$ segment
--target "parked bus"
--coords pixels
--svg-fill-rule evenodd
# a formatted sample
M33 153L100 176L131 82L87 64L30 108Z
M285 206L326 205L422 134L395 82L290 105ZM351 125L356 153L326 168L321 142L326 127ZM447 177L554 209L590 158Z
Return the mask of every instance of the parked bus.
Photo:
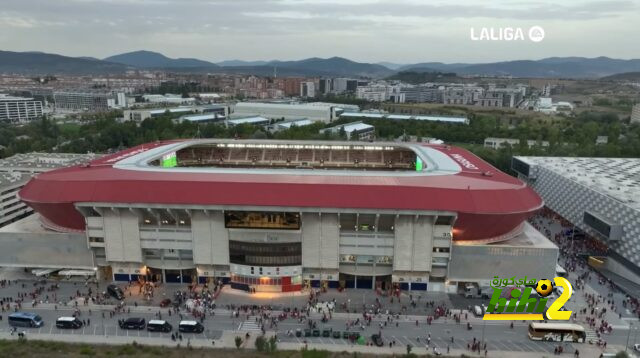
M581 326L576 324L562 323L541 323L533 322L529 324L529 329L528 334L530 339L534 340L555 341L563 341L584 343L586 338L585 329Z
M16 327L41 327L44 323L42 319L39 315L31 313L21 312L17 312L9 315L8 320L10 325Z

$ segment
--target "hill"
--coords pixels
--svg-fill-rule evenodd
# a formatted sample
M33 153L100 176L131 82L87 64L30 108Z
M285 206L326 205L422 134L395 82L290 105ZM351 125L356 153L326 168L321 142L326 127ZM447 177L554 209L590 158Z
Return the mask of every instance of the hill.
M317 75L376 77L386 77L396 72L381 65L366 63L361 63L338 57L333 57L325 59L315 57L296 61L271 61L268 65L272 67L292 69L298 70L304 72L310 72Z
M608 81L640 81L640 72L626 72L624 73L620 73L600 78L601 80Z
M54 54L50 54L38 52L22 52L0 51L0 73L10 73L36 75L59 74L78 75L122 73L130 68L126 65L110 62L92 59L70 57Z
M270 61L249 61L239 60L235 59L237 60L227 60L216 63L219 66L223 66L223 67L227 66L231 67L252 66L260 66L265 65Z
M606 57L587 58L581 57L551 57L539 60L520 60L478 64L458 63L448 64L437 62L422 63L404 66L400 70L404 71L424 67L447 72L455 72L459 74L474 75L509 75L515 77L538 77L583 78L596 78L622 72L640 71L640 59L627 60L613 59Z
M433 71L402 71L386 78L392 80L398 80L404 82L413 84L417 84L431 82L448 82L453 81L459 79L459 77L455 73L451 72L445 73L431 70Z
M108 57L103 60L123 64L130 66L141 68L178 68L201 67L219 67L215 64L210 62L192 58L180 58L174 59L167 57L160 53L142 50L141 51L137 51L125 53Z

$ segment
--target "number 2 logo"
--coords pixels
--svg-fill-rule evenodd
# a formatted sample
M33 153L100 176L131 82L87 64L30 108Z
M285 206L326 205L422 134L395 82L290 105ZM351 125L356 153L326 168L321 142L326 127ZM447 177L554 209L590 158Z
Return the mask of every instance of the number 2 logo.
M554 282L557 287L562 287L563 291L561 295L556 299L555 299L551 305L544 314L545 318L549 320L569 320L573 311L559 311L569 299L572 295L573 291L570 282L566 279L562 277L555 277Z

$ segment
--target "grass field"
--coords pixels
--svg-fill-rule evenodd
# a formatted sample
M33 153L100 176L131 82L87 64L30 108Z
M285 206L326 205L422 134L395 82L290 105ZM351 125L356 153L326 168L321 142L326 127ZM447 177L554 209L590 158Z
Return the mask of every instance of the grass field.
M119 357L149 358L153 357L174 358L207 358L211 357L240 358L268 357L275 358L344 358L351 357L356 358L390 357L407 356L405 355L378 355L358 353L320 351L313 350L301 351L277 351L273 353L260 353L254 350L187 348L183 348L152 346L147 346L136 344L115 346L105 345L75 344L50 341L32 340L0 340L0 357L61 358L75 358L98 357L112 358Z

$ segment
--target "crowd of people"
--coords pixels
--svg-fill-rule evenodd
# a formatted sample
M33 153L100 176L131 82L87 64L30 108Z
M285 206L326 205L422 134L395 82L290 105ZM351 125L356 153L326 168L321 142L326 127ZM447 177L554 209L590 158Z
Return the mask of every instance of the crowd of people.
M607 343L603 336L612 333L613 327L607 319L607 311L622 319L622 309L627 309L635 315L640 318L640 310L638 298L625 295L621 302L621 307L616 303L615 295L623 293L612 280L606 277L589 265L587 258L591 256L605 256L608 250L605 244L578 231L570 222L546 208L537 215L530 219L530 223L537 229L547 235L560 249L560 263L569 274L575 275L571 285L577 290L581 290L587 307L575 311L572 319L583 323L596 333L597 340L590 342L606 349ZM592 286L597 284L606 290L606 294L588 292L585 288L587 283ZM560 224L560 230L553 233L550 229L554 223ZM576 239L577 235L581 239Z

